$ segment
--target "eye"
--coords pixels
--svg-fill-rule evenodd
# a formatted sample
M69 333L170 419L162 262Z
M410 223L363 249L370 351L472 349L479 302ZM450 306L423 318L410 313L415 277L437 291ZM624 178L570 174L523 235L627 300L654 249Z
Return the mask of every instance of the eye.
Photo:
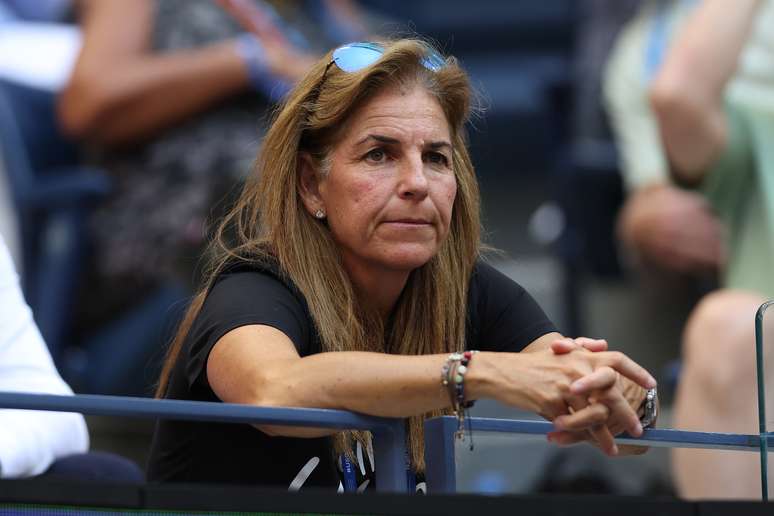
M441 165L445 167L449 167L450 163L448 158L445 154L438 152L430 152L426 154L426 160L430 163L436 165Z
M387 154L383 148L374 148L366 153L364 157L366 160L372 163L381 163L385 161L387 157Z

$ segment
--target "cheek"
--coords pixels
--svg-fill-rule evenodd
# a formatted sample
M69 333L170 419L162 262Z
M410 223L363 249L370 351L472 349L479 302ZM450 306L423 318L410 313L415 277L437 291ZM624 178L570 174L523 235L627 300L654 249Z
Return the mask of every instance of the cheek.
M441 206L439 206L439 210L444 218L448 226L450 220L453 207L457 193L457 182L452 178L448 183L444 184L440 195L441 199Z
M347 233L365 231L373 222L384 204L383 189L379 188L379 182L372 179L359 179L338 185L337 191L331 191L331 198L336 200L333 208L336 213L334 217L340 230Z

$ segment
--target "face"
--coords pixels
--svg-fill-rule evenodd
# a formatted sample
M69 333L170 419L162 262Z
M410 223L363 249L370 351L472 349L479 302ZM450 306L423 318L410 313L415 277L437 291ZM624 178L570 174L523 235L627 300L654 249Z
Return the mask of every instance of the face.
M322 208L334 238L342 250L345 266L369 271L390 270L409 271L422 265L433 257L448 234L457 185L452 168L452 149L449 125L439 103L420 86L409 90L389 89L374 96L351 117L330 157L331 167L328 175L315 174L317 184L309 186L314 195L305 196L305 203L311 214Z

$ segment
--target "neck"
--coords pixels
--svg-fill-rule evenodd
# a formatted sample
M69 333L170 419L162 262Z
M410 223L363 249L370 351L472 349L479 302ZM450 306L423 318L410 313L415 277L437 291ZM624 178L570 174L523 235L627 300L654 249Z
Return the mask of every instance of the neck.
M410 272L405 270L396 270L373 267L361 264L350 264L345 258L344 266L356 292L360 298L366 302L382 316L383 320L387 320L407 282Z

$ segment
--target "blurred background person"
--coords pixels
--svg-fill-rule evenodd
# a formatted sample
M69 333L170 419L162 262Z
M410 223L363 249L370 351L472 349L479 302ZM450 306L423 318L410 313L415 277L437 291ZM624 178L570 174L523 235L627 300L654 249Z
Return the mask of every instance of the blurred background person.
M756 431L754 330L754 312L774 290L767 267L773 255L771 210L772 199L769 142L774 133L774 42L770 28L774 20L774 3L765 1L747 0L733 4L708 0L698 3L673 1L648 4L623 34L606 75L612 115L623 153L624 171L632 189L621 223L623 239L643 260L666 270L693 274L719 270L721 289L704 296L687 321L683 342L683 362L675 406L675 427L699 430L749 433ZM674 477L681 495L693 498L753 498L760 495L759 459L752 454L674 449ZM687 191L676 184L698 188Z
M83 283L87 292L80 298L80 324L90 328L146 295L162 281L178 281L188 287L205 234L205 223L213 206L244 178L259 145L262 131L261 117L267 115L270 107L306 69L314 56L335 42L313 22L315 16L329 13L330 2L314 2L320 10L311 14L303 2L276 2L276 7L261 1L156 1L86 0L78 3L78 17L83 33L83 46L71 77L59 99L59 118L65 133L80 142L88 161L105 169L114 187L90 219L93 247L89 278ZM338 35L354 36L356 31L341 22ZM330 14L328 26L340 18Z

